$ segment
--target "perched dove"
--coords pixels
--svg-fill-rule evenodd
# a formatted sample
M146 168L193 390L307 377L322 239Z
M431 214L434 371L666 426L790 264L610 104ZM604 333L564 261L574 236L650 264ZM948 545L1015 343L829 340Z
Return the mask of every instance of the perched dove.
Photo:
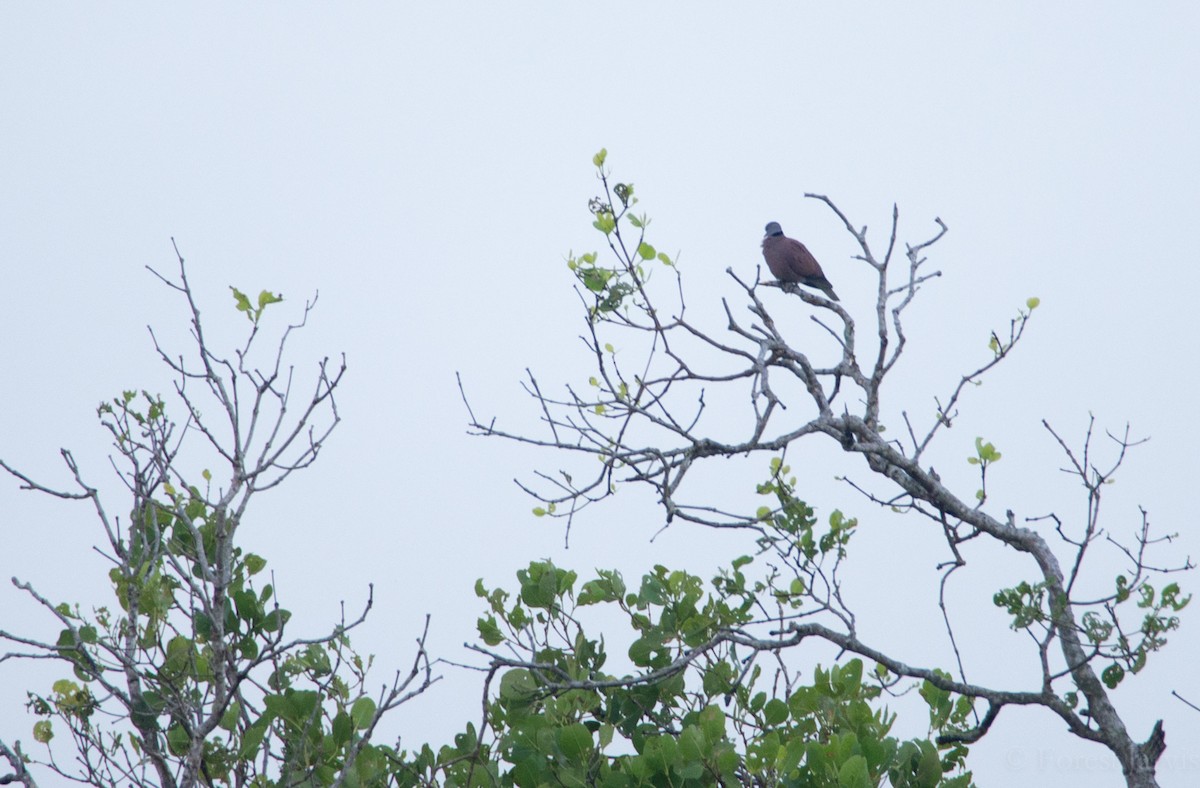
M839 300L832 287L815 258L801 242L785 236L779 223L770 221L765 228L766 234L762 242L762 250L764 258L770 271L779 281L795 283L823 291L833 301Z

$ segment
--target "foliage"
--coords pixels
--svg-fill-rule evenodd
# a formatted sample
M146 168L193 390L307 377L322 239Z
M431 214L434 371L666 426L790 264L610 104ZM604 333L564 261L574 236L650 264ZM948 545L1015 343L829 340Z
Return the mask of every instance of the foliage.
M698 576L656 565L632 591L618 572L602 570L580 587L577 575L543 560L517 573L521 589L514 600L506 591L477 584L477 593L488 602L489 613L478 621L482 640L492 645L504 644L522 655L518 658L491 653L494 668L503 668L485 723L494 734L484 743L473 725L457 744L435 755L429 748L412 761L403 784L485 785L498 778L501 785L535 786L548 784L620 786L754 784L816 786L877 785L886 778L894 786L964 786L970 784L970 772L946 775L962 768L966 748L956 744L939 749L927 739L899 740L890 734L895 717L875 703L883 691L885 672L864 676L864 661L855 658L826 670L817 665L808 684L783 669L765 670L758 657L770 655L770 646L738 633L765 599L774 600L781 594L768 583L747 584L745 556L717 575L706 593ZM622 677L606 672L606 639L589 637L580 618L591 605L619 610L635 637L625 656L638 674ZM928 685L922 692L930 706L932 731L961 727L971 707Z
M285 328L266 369L248 367L265 309L283 299L264 290L254 306L234 288L235 307L249 316L252 331L232 362L207 345L181 257L178 280L159 279L186 298L192 316L194 355L189 361L154 346L177 377L175 392L185 414L181 429L164 397L130 390L98 407L99 420L113 440L120 477L131 498L128 520L108 516L98 489L86 483L70 452L62 452L78 491L53 491L0 461L28 489L91 502L104 532L113 602L85 609L79 604L54 603L27 584L13 581L57 620L61 630L53 644L2 631L0 637L26 650L4 656L59 660L69 672L46 691L29 693L34 741L46 746L43 766L63 776L96 786L287 785L381 785L397 752L371 741L381 716L425 689L433 680L421 636L411 671L378 690L367 685L371 660L354 652L348 633L364 621L371 599L360 615L313 639L288 636L292 613L282 607L266 574L267 560L240 547L237 538L252 498L313 463L338 420L334 394L346 367L319 363L313 396L292 409L291 373L280 374L288 335L306 321ZM203 469L195 479L186 477L183 450L188 436L205 438L219 472ZM12 778L32 786L28 755L0 743L0 752L15 770ZM62 733L68 737L69 758L62 758Z
M911 245L899 242L899 211L894 207L884 252L825 195L805 194L831 210L855 241L858 260L877 277L873 309L858 310L855 297L836 303L785 282L763 281L728 269L750 318L723 301L726 333L719 336L687 316L682 274L675 260L655 250L631 183L611 181L606 150L593 157L601 192L587 206L609 252L567 256L587 318L583 340L594 367L585 390L570 385L557 397L530 372L526 386L543 423L543 435L512 431L468 411L475 433L550 448L563 465L521 486L537 500L534 515L565 520L568 540L577 515L632 484L646 486L662 505L666 527L698 526L751 533L763 562L750 580L748 555L735 560L704 591L699 577L660 567L646 574L638 591L627 591L616 572L601 572L574 594L575 574L541 563L524 570L516 603L503 591L478 588L491 607L478 626L499 687L490 698L474 747L420 762L426 781L441 773L456 784L478 764L520 786L546 783L878 785L968 783L967 750L1009 705L1040 708L1062 720L1073 735L1104 746L1116 757L1130 785L1150 786L1166 742L1159 722L1144 742L1133 741L1108 691L1165 645L1190 597L1158 576L1193 568L1149 562L1149 552L1166 539L1153 535L1145 511L1132 545L1116 541L1098 523L1102 491L1137 440L1111 433L1116 459L1102 470L1091 424L1078 451L1046 424L1088 496L1085 518L1027 517L1025 523L1053 522L1053 531L1019 525L1012 507L998 511L987 482L1004 455L981 436L966 464L978 473L977 488L961 496L928 464L939 438L953 427L965 393L1013 353L1041 300L1029 297L1004 332L990 332L985 359L940 397L928 425L910 417L910 408L885 405L889 376L908 350L904 313L941 271L929 269L927 253L949 230L939 218L932 238ZM860 631L839 571L859 522L836 510L822 520L797 494L784 455L826 440L862 464L870 480L842 479L872 505L926 522L944 541L938 600L951 669L910 664ZM993 600L1033 642L1028 657L1041 679L1018 691L968 683L947 601L955 573L968 571L968 541L975 557L993 548L1023 557L1032 576L995 592ZM731 505L693 472L717 459L728 462L765 453L771 455L771 476L756 488L772 505ZM616 606L633 630L629 673L603 672L605 639L589 639L577 608ZM915 686L930 708L930 740L895 741L882 694ZM775 287L813 309L811 320L828 335L825 347L775 320L762 295ZM1079 591L1108 568L1092 569L1103 540L1125 564L1103 596ZM843 655L829 670L797 667L815 662L801 647L823 641ZM716 390L748 408L709 410ZM900 436L885 435L884 412L903 424ZM769 682L758 659L766 654L775 665ZM657 274L675 279L659 288ZM859 678L873 662L870 682Z
M593 251L567 257L586 315L585 341L594 367L585 392L548 397L531 373L529 387L550 435L513 434L470 414L473 431L586 457L591 473L540 473L533 514L566 521L630 483L648 485L663 507L666 523L739 530L751 540L710 578L655 565L630 586L618 570L599 570L588 580L545 559L518 570L514 589L475 584L485 607L474 652L486 658L482 716L447 745L408 752L375 742L379 720L435 682L422 631L410 669L374 693L367 686L372 659L357 655L348 638L372 606L314 639L287 636L292 617L264 575L268 560L241 547L237 537L252 498L314 462L339 419L334 395L346 366L320 362L312 397L297 404L284 357L288 337L308 320L286 327L264 365L250 363L268 311L283 298L264 289L255 300L233 287L234 305L251 323L246 342L227 357L208 346L181 256L178 279L159 278L188 302L195 345L188 359L154 346L176 378L173 398L129 390L98 408L130 498L126 522L111 517L69 452L62 452L76 489L57 491L0 462L27 489L91 503L104 534L113 601L98 607L53 602L27 584L14 581L58 623L53 643L0 630L15 650L0 657L57 660L65 673L28 700L41 761L1 741L0 755L12 769L0 781L34 785L30 764L90 785L605 786L968 786L970 748L1011 704L1039 708L1060 718L1073 735L1105 746L1118 759L1129 785L1150 786L1166 742L1160 722L1143 743L1132 740L1109 693L1167 643L1191 597L1158 576L1192 567L1152 565L1147 554L1158 542L1144 510L1133 546L1107 538L1126 564L1098 599L1075 590L1104 533L1098 521L1102 492L1137 441L1113 435L1117 457L1107 470L1096 464L1090 425L1079 453L1047 425L1088 497L1082 520L1042 517L1054 530L1019 526L1011 508L999 516L986 482L1004 455L981 436L966 464L980 474L974 495L959 496L926 462L936 438L952 427L963 393L1012 353L1040 301L1029 298L1004 333L990 334L988 358L939 399L931 425L921 426L899 409L907 436L884 437L884 382L907 348L902 314L932 278L925 253L948 229L897 254L898 210L882 256L827 197L811 194L841 220L879 282L867 332L847 307L787 284L729 275L745 296L749 324L724 302L730 337L716 337L684 318L682 276L676 260L651 244L632 183L610 183L604 150L593 158L602 190L587 206L614 262ZM836 509L822 516L801 497L786 456L806 441L827 440L864 464L872 483L843 479L870 504L929 522L944 539L940 598L952 667L911 665L861 631L841 585L860 519ZM1028 558L1030 576L994 592L993 601L1031 641L1040 682L1017 691L969 684L945 601L952 576L970 565L961 546L972 540ZM767 455L768 471L755 488L760 505L717 506L688 474L706 461ZM760 295L775 287L819 311L812 320L829 334L831 358L816 363L776 323ZM928 709L927 736L897 737L890 698L914 689ZM751 407L748 420L709 414L706 387L740 387ZM677 308L663 308L654 275L673 277ZM185 472L202 455L181 454L189 435L208 450L198 475Z
M762 527L754 555L737 556L706 585L699 576L655 565L632 589L617 570L600 570L588 582L548 561L536 561L517 573L518 586L512 593L477 582L476 593L489 607L477 626L483 646L473 647L491 658L490 686L499 677L484 720L437 754L428 748L410 762L403 784L510 785L726 785L869 786L967 786L972 777L964 768L967 747L956 741L939 745L926 738L899 740L891 732L895 718L879 700L896 686L896 677L877 664L868 674L860 658L813 670L808 681L778 658L779 640L752 634L763 627L775 634L804 613L809 588L824 587L854 534L856 521L835 510L821 526L812 508L795 496L795 482L782 458L772 458L769 477L757 489L776 505L759 508ZM958 733L965 729L974 705L926 681L920 692L930 708L930 733ZM629 646L623 655L610 655L606 644L623 639L610 624L601 638L589 635L584 623L589 614L607 622L616 617L627 626ZM632 671L620 674L606 670L611 656Z

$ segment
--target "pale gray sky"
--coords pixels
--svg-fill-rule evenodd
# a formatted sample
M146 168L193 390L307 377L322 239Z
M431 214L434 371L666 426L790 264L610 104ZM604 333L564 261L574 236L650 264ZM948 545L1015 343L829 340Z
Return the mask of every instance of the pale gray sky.
M737 540L677 528L648 543L662 517L639 496L591 511L564 552L560 524L536 520L511 478L556 465L556 457L467 437L453 372L462 371L476 408L515 429L536 430L537 413L517 387L526 365L546 384L586 380L577 305L563 255L600 247L585 206L595 187L590 156L605 145L617 178L635 182L659 248L680 251L690 314L720 328L720 298L738 295L724 268L753 275L763 224L774 219L810 246L851 311L870 308L869 275L851 260L852 239L805 191L829 194L855 221L883 232L893 201L900 204L905 240L924 241L938 215L951 227L932 259L945 272L911 312L913 352L895 384L891 408L922 411L986 354L986 340L1033 294L1043 299L1023 348L964 403L965 417L943 439L934 464L961 474L977 433L1005 452L990 481L998 510L1077 516L1083 508L1040 419L1079 439L1090 411L1104 427L1154 438L1134 453L1105 507L1113 534L1129 536L1144 505L1161 532L1180 531L1175 559L1199 553L1187 490L1195 480L1197 350L1185 332L1199 282L1191 249L1199 196L1200 10L1187 3L838 4L358 5L87 6L11 3L0 6L0 247L0 366L7 382L0 418L0 455L52 483L67 484L56 450L70 446L94 480L116 494L94 405L126 387L169 392L144 326L182 342L185 313L143 266L172 270L171 235L179 241L214 337L242 330L226 286L283 291L279 321L318 289L321 301L296 349L298 361L346 351L350 366L340 404L345 421L315 469L259 502L244 535L269 560L300 631L316 632L376 582L377 612L354 641L385 669L404 666L423 614L432 612L434 652L461 660L479 610L474 578L500 585L531 558L548 557L580 571L617 565L634 578L653 561L709 574ZM924 604L914 622L893 609L865 617L865 636L947 664L930 583L939 552L916 521L888 519L835 481L825 464L792 452L812 503L857 514L860 610L879 594ZM19 575L56 600L91 600L105 588L103 563L89 548L101 535L84 507L45 501L4 482L0 487L0 576ZM972 761L980 784L1123 785L1108 752L1075 741L1047 714L1007 710ZM1200 700L1193 664L1200 638L1185 612L1185 630L1116 696L1135 737L1165 717L1168 747L1160 772L1164 786L1200 780L1200 719L1168 695L1171 688ZM992 589L1030 576L1010 566L963 588L963 618L979 620L975 675L1033 657L988 601ZM477 714L477 678L455 673L396 718L408 744L445 739ZM0 738L30 740L23 691L49 675L8 663L0 667ZM7 584L0 588L0 626L53 636L54 628Z

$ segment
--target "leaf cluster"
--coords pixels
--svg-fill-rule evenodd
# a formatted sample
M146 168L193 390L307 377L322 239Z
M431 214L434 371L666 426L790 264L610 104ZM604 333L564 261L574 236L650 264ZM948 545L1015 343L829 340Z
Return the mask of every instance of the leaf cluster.
M631 586L617 570L599 570L587 581L549 561L535 561L517 572L514 592L476 582L476 593L488 607L477 623L481 644L473 648L491 657L489 685L497 678L482 721L436 754L430 747L411 760L408 784L511 785L829 785L966 786L972 781L964 766L967 746L956 742L940 747L927 739L899 740L890 733L895 716L877 704L897 680L881 667L864 679L864 662L856 657L826 669L817 666L806 683L779 658L784 642L753 633L778 626L815 597L801 577L816 578L823 560L841 560L856 523L836 512L826 530L818 529L813 510L794 495L795 480L779 457L758 492L774 497L779 507L762 507L759 555L769 557L760 573L751 573L758 558L740 555L707 582L690 573L657 565ZM971 701L926 684L920 695L929 703L931 731L952 732L963 729L973 708ZM624 621L628 644L622 654L609 651L618 633L610 626L600 638L589 634L588 618L611 619ZM795 573L785 575L779 567L791 558Z

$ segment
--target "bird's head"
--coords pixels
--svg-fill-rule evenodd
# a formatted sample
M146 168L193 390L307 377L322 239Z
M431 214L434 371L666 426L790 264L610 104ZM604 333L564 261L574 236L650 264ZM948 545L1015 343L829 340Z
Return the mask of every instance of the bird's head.
M779 223L772 221L767 224L765 228L765 237L778 236L782 236L783 232Z

